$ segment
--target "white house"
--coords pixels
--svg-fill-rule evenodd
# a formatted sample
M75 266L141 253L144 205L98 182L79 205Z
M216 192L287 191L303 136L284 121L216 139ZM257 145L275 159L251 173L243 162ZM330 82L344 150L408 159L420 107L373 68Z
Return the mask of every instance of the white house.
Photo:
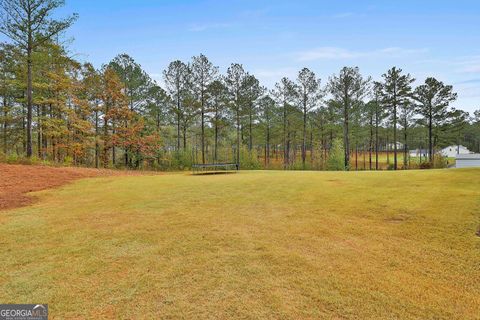
M426 149L414 149L416 150L411 150L409 151L410 155L410 157L419 157L426 158L428 155L428 150Z
M458 154L456 157L456 168L457 168L480 167L480 154Z
M387 143L386 147L387 147L388 150L393 150L395 147L395 143ZM402 150L404 147L403 143L399 142L396 142L397 148L397 150Z
M449 146L440 150L440 154L445 157L455 157L458 155L471 154L472 152L465 147L461 145L452 145L450 146Z

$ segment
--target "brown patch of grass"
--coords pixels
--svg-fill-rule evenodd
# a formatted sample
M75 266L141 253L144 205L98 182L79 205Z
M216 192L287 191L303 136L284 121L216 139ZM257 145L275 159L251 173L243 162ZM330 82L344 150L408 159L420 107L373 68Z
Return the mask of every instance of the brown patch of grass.
M85 178L139 174L135 172L100 169L65 167L55 167L31 165L13 165L0 163L0 210L11 209L17 207L25 206L33 203L36 199L27 193L61 186L75 180Z

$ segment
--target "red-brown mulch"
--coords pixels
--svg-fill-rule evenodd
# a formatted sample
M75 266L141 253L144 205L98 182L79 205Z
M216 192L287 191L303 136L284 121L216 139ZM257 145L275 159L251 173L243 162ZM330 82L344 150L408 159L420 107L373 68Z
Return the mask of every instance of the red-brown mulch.
M9 209L29 205L36 199L25 193L57 187L82 178L131 174L139 174L134 172L99 169L64 167L59 168L55 167L27 165L13 165L0 163L0 210Z

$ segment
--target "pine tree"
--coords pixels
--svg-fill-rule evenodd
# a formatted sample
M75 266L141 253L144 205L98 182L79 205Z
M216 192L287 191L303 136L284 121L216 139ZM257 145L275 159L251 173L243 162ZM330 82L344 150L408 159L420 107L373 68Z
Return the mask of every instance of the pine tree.
M186 96L187 87L188 87L189 76L190 70L186 64L178 60L177 60L170 63L168 67L164 72L164 78L167 90L171 96L173 101L170 112L174 115L177 131L177 151L179 151L181 147L181 129L183 113L182 105Z
M397 155L397 146L398 142L397 137L397 132L398 114L399 108L409 104L409 99L412 94L411 84L415 81L409 74L403 75L402 73L402 69L393 67L386 73L382 75L384 81L382 85L382 100L390 109L392 115L394 148L394 170L397 170L398 166Z
M280 82L275 84L275 88L272 94L282 111L282 125L283 147L283 166L285 170L290 164L290 147L289 124L289 117L292 104L295 102L296 93L295 89L295 85L289 78L283 77Z
M201 149L202 163L205 164L205 128L207 112L206 107L206 102L208 98L207 93L208 93L207 89L212 82L216 80L218 73L218 67L213 66L213 64L209 61L207 57L201 54L197 57L193 57L191 67L192 75L193 89L199 103L199 111L201 122Z
M317 79L315 73L307 68L303 68L298 74L296 87L297 91L297 95L299 102L300 107L302 111L303 117L302 145L302 164L304 170L305 168L306 154L307 126L308 116L309 112L318 106L317 104L321 98L322 94L320 86L321 80Z
M214 163L218 162L218 156L219 136L220 132L228 123L228 94L227 89L221 80L216 80L209 84L207 89L208 93L208 98L207 102L208 106L208 110L211 112L210 123L212 124L214 131Z
M26 53L27 67L27 88L26 92L27 98L26 102L27 108L27 124L26 153L27 157L32 157L32 128L33 106L33 60L32 55L38 48L58 34L72 25L77 18L76 14L62 20L57 20L51 19L54 10L64 5L64 1L60 0L3 0L0 4L0 10L2 19L0 21L0 32L6 35Z
M246 74L241 64L233 64L227 69L227 74L225 78L225 82L228 92L230 99L230 107L234 113L236 129L236 162L240 165L240 157L241 141L240 136L242 113L243 112L242 105L242 85L245 78Z
M360 73L358 67L352 68L345 67L340 71L339 75L333 75L329 80L328 89L332 96L337 106L341 108L341 112L343 121L343 138L344 144L343 148L345 153L344 160L345 168L350 169L350 127L351 125L350 120L352 113L361 103L368 91L368 87L370 80L369 78L364 79Z
M448 114L448 108L449 104L457 99L457 94L453 92L452 86L446 85L442 82L430 77L425 80L425 83L416 88L414 94L414 98L417 102L417 112L423 116L423 122L428 129L429 161L433 164L434 146L435 148L434 137L435 133L434 131L446 121Z

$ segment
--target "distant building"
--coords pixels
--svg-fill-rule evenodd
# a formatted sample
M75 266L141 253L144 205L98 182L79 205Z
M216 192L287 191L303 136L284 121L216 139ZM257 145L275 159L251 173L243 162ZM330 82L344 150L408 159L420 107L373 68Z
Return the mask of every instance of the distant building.
M458 155L469 154L473 153L465 147L461 145L453 145L443 148L444 149L440 150L440 154L445 157L455 157Z
M419 157L426 158L428 155L428 150L424 149L417 149L415 150L411 150L409 151L410 157Z
M389 143L386 146L388 151L389 150L394 150L395 146L395 144L393 143ZM399 142L396 142L397 148L397 150L402 150L404 147L403 143Z
M456 157L456 168L457 168L480 167L480 154L458 154Z

